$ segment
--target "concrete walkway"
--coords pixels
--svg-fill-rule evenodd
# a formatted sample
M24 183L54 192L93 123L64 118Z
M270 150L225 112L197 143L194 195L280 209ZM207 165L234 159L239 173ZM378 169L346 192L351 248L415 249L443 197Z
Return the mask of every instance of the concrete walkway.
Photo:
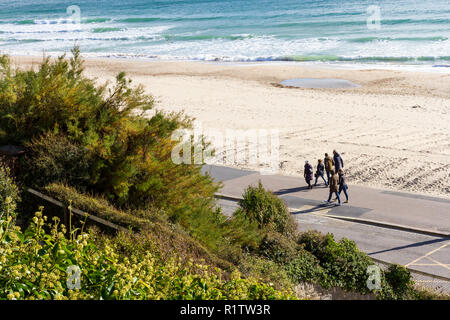
M371 188L349 185L349 192L350 202L339 207L333 205L325 208L324 200L328 200L329 190L322 184L309 191L303 178L278 175L261 175L257 172L240 170L232 168L217 166L205 166L204 171L208 172L213 178L224 183L224 187L221 192L225 194L236 196L241 196L246 187L250 185L257 185L260 180L265 187L281 197L290 208L299 208L309 205L311 211L324 210L330 215L371 220L389 224L398 225L427 231L435 232L450 236L450 199L439 198L409 193L382 190ZM340 196L345 199L343 192Z

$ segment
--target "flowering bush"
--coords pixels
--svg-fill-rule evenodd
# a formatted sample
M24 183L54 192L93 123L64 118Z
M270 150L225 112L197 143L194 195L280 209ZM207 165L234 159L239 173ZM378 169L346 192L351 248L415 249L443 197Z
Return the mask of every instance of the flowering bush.
M48 224L41 208L33 218L29 229L23 233L16 225L3 233L0 238L0 299L158 299L283 299L294 298L289 293L277 291L272 286L260 283L252 279L241 279L238 274L234 274L229 281L222 280L219 270L212 270L207 266L193 263L192 260L183 264L175 256L163 261L150 251L140 251L121 253L116 242L109 239L96 243L90 234L78 229L68 231L65 226L61 225L58 218L54 216L52 224ZM75 275L69 273L71 268L80 270L80 285L77 289Z
M5 169L0 166L0 221L6 217L6 210L9 209L12 215L17 205L20 200L18 187L14 184L9 174L9 169ZM8 204L6 200L8 197Z

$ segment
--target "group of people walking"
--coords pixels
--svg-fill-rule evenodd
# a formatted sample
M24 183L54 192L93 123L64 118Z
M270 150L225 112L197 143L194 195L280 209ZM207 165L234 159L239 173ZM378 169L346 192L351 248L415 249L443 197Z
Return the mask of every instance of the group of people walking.
M315 176L314 186L316 186L319 178L322 178L326 186L329 186L329 197L326 203L331 203L331 200L333 193L337 196L334 200L338 200L338 205L341 205L341 200L340 195L343 191L346 198L345 204L348 202L348 187L343 169L344 165L343 159L337 151L333 149L333 157L330 157L327 152L324 159L319 159L317 165L315 175L312 165L307 161L305 162L304 173L305 180L308 185L308 190L313 188L312 182ZM327 178L325 180L325 173Z

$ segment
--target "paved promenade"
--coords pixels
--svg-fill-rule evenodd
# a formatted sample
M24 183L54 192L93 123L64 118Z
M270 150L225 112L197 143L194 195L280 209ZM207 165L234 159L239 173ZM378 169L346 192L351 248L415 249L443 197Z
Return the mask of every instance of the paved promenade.
M349 185L350 202L341 206L328 205L323 202L328 198L328 189L322 184L309 191L302 177L293 177L278 175L262 175L258 172L218 166L205 166L203 170L208 173L217 181L221 181L224 186L221 192L226 197L219 202L225 213L231 215L238 205L233 199L240 197L247 186L254 185L261 181L263 185L284 200L299 225L299 230L311 229L333 233L337 239L344 237L354 240L360 248L374 258L393 263L399 263L414 269L444 277L450 278L450 199L438 198L408 193L388 191ZM450 290L450 282L444 283Z

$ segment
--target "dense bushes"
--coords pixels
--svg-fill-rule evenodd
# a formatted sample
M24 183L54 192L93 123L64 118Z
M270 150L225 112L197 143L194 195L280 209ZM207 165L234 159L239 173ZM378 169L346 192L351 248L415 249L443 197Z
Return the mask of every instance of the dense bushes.
M42 207L35 215L28 229L24 232L12 224L10 217L13 213L12 198L0 199L0 205L5 209L5 219L0 221L0 293L0 299L187 299L288 299L294 297L288 292L281 292L254 279L241 279L239 274L234 273L230 279L224 281L219 270L191 261L182 261L175 253L165 256L163 260L156 247L141 246L147 241L140 241L136 246L134 235L123 233L113 238L96 234L88 234L77 228L67 230L55 216L51 225L47 223L47 217L43 216ZM71 269L80 274L79 286L71 273ZM12 186L11 181L7 181L8 189Z
M247 187L239 204L240 208L235 212L234 217L244 218L249 221L257 224L263 236L258 247L253 253L278 264L280 264L294 285L304 281L318 283L324 287L339 287L349 291L357 291L364 294L369 292L366 282L368 276L366 272L369 265L373 264L370 258L358 250L354 242L347 239L336 242L331 235L323 235L317 232L308 232L298 235L296 229L296 225L284 203L270 191L264 189L261 183L256 187Z
M275 288L282 289L293 288L293 283L292 279L290 279L288 274L283 266L271 260L253 255L246 255L240 262L239 269L245 277L255 277L265 283L273 284Z
M385 274L386 281L392 286L394 293L400 296L404 295L408 290L412 288L413 282L411 278L411 273L403 266L398 265L393 263L388 269Z
M154 235L160 234L157 240L160 244L172 238L172 242L185 244L192 243L193 239L187 234L183 235L187 231L203 245L195 244L198 250L203 251L203 257L208 256L208 262L229 269L230 263L238 264L243 254L242 248L257 248L262 236L256 226L247 220L242 220L238 218L229 220L218 210L212 210L205 207L201 213L187 209L183 212L183 216L174 220L160 208L156 207L141 209L123 208L119 209L110 204L107 199L87 193L79 191L65 184L53 183L45 187L45 193L68 205L71 203L73 207L95 215L112 222L142 233ZM179 246L170 248L179 251L184 249ZM181 238L176 241L173 237ZM215 258L210 255L214 254Z
M278 233L268 233L262 241L258 251L258 254L281 265L293 283L295 284L306 281L307 282L318 282L324 278L325 274L316 257L309 252L305 250L293 240Z
M46 219L38 212L29 230L23 233L16 229L7 236L0 244L0 299L149 299L284 299L292 297L290 294L277 291L272 287L251 279L241 279L238 275L227 281L207 266L191 262L183 265L175 256L162 262L150 252L133 250L126 255L120 253L114 241L106 241L100 246L95 244L87 234L83 233L69 240L64 237L65 226L60 226L56 218L51 228L51 233L45 233L44 228ZM81 273L80 288L67 287L69 266L77 266Z
M54 182L63 182L72 185L88 187L90 184L90 177L89 170L92 159L91 155L85 147L71 141L63 135L48 132L38 137L33 139L27 144L28 148L28 154L23 163L23 171L26 172L28 186L29 185L45 186Z
M344 238L337 242L331 234L324 235L316 231L310 231L299 234L296 231L296 226L283 202L260 184L256 187L249 186L245 191L239 208L233 218L239 217L257 225L261 237L257 248L252 247L252 257L242 262L241 270L252 270L263 279L268 266L275 263L278 277L271 276L280 284L286 284L285 278L289 279L291 287L303 282L317 283L324 288L338 287L351 292L357 292L363 294L375 293L379 299L401 299L434 298L433 294L427 294L414 288L414 283L409 272L406 268L394 264L385 272L380 270L381 289L373 292L367 287L368 273L368 267L375 264L369 257L358 249L354 241ZM249 259L256 265L252 269L248 265Z
M101 197L90 194L79 192L74 188L63 184L53 183L46 186L45 189L46 193L51 196L56 198L67 206L71 205L76 208L95 215L119 225L135 230L139 230L144 227L148 220L139 215L141 215L141 211L133 210L120 210L111 205L107 200Z
M380 297L384 299L433 299L440 298L436 294L428 290L424 290L420 289L414 287L414 282L412 279L411 274L409 270L403 266L397 264L393 264L388 267L384 274L384 280L386 284L383 289L380 293Z
M140 242L148 243L149 239L161 249L169 252L176 251L179 255L194 258L203 258L208 264L221 267L222 269L229 270L231 265L228 261L232 259L223 259L225 254L218 254L217 249L224 247L229 251L236 252L240 248L230 244L226 245L223 243L229 239L222 237L216 237L223 234L226 226L219 224L213 224L213 221L205 221L208 214L214 214L215 212L206 213L198 216L198 220L203 220L184 228L180 224L171 222L170 217L157 207L141 209L119 209L114 207L105 199L101 197L77 191L75 188L60 184L54 183L45 187L45 192L61 201L67 205L71 204L74 207L112 222L127 228L138 233ZM156 247L148 248L154 253ZM193 235L202 242L192 238ZM207 237L208 233L212 237ZM134 242L134 246L139 245ZM212 254L213 251L216 255Z
M361 293L367 293L370 291L367 287L366 282L368 277L367 268L375 263L365 254L359 251L354 242L348 239L344 238L339 241L335 241L332 234L323 235L316 232L307 232L300 235L298 243L304 246L305 250L309 251L318 259L320 266L324 269L327 274L326 278L321 280L321 284L326 287L334 286L342 288L346 290L355 290Z
M171 159L171 152L176 142L171 140L171 135L176 129L190 127L190 120L179 114L166 114L156 111L152 117L147 118L142 116L153 107L153 97L144 94L142 87L132 88L130 80L126 79L124 73L117 75L115 84L96 87L93 80L84 77L82 60L76 47L70 60L63 56L54 61L47 58L36 71L12 70L8 56L0 58L0 144L17 144L25 146L30 150L23 170L27 183L40 188L52 182L63 182L75 187L87 189L103 195L117 205L143 207L150 204L175 211L176 216L187 207L193 210L211 205L212 195L217 189L209 177L201 174L200 167L192 165L175 165Z

